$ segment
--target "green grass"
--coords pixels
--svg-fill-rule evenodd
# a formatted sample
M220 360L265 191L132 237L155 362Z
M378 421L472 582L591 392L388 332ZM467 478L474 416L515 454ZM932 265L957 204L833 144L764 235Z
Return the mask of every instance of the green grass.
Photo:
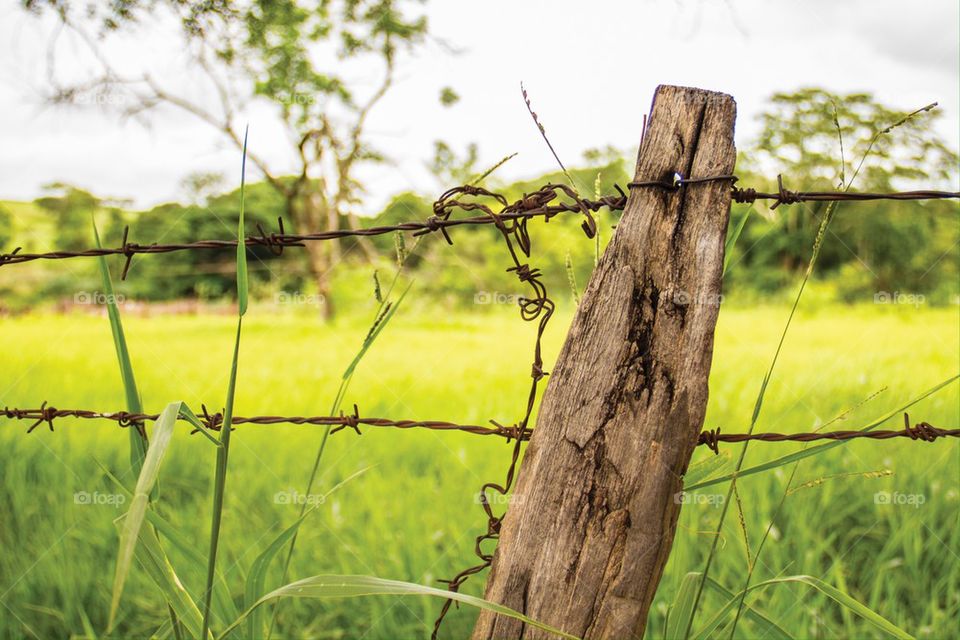
M753 583L805 573L836 587L920 638L957 637L960 608L960 458L957 441L929 443L850 443L803 462L794 485L828 475L890 469L894 475L875 478L848 476L791 494L760 559ZM463 434L367 429L360 438L347 429L331 437L314 493L321 494L360 469L371 468L338 490L304 521L290 569L290 580L321 574L360 574L432 585L474 562L473 538L484 530L483 513L474 496L484 480L502 479L510 449L501 441ZM129 468L128 435L110 424L62 421L53 435L43 426L27 437L24 423L0 423L0 636L63 637L106 628L117 545L116 519L128 506L75 504L74 492L115 492L96 461L118 472ZM799 311L767 393L758 431L807 431L886 386L888 390L831 428L855 428L959 371L958 308L917 310L898 306L828 307ZM362 415L446 419L481 424L491 418L508 423L522 416L534 328L507 306L485 314L398 314L359 367L343 406L358 404ZM323 414L330 405L345 369L363 340L370 310L326 327L307 317L269 312L254 305L244 320L236 413ZM31 408L46 400L61 408L122 409L124 396L107 318L34 315L0 320L0 366L5 373L0 404ZM218 565L239 604L247 571L259 553L299 515L300 507L276 500L304 490L322 428L239 426L231 442L229 498L224 505ZM158 412L173 398L216 411L226 388L235 322L234 317L123 318L144 407ZM758 389L785 320L787 308L723 309L718 330L707 423L732 433L746 430ZM440 604L430 598L380 596L349 600L291 600L283 608L274 637L426 638ZM157 510L202 550L207 540L216 448L181 422L164 464ZM844 611L825 594L796 583L781 583L751 592L746 601L796 637L884 637L880 629ZM687 572L701 570L720 509L708 502L684 506L672 555L654 606L648 637L663 637L666 610ZM143 637L169 621L166 605L147 576L135 565L125 587L116 627L117 636ZM780 499L790 467L738 481L752 544L757 543ZM728 518L710 576L733 593L741 589L747 565L738 518ZM958 384L953 385L911 410L911 417L941 426L958 425ZM206 572L172 545L166 550L193 598L202 599ZM545 338L545 361L555 360L571 314L559 312ZM466 607L449 615L443 637L467 636L477 610ZM746 466L798 449L801 445L751 445ZM875 504L877 491L925 496L922 506ZM696 628L706 623L726 600L707 589ZM747 617L739 622L737 637L752 637L758 627ZM281 586L279 562L265 580L268 590ZM481 595L482 579L467 582L465 593ZM705 488L704 495L724 494L724 486ZM694 460L713 455L701 447Z

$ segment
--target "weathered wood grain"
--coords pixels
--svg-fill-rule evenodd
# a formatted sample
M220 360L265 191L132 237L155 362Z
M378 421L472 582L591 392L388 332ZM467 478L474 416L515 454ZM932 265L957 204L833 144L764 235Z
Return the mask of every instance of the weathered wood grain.
M670 551L680 507L677 495L705 415L715 325L718 315L724 247L730 204L730 182L710 182L672 191L649 188L633 188L616 233L590 281L548 385L533 436L520 469L514 497L503 527L484 596L582 638L631 638L643 635L648 611ZM688 178L732 173L735 161L733 138L736 102L728 95L695 89L659 86L639 153L635 181L672 179L675 171ZM548 634L484 610L474 630L473 639L548 638Z

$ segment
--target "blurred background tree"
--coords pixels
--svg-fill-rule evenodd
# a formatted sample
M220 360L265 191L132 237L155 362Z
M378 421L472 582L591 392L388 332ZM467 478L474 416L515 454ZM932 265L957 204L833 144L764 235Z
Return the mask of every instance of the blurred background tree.
M51 11L91 52L98 68L86 78L61 84L56 75L57 58L51 54L52 102L69 104L81 100L114 105L127 115L145 117L160 106L182 111L213 127L238 148L242 145L242 131L236 115L249 101L264 101L274 106L280 123L286 129L298 170L295 175L280 177L255 152L247 155L282 199L288 227L302 234L360 226L355 210L364 189L356 177L357 165L384 160L368 140L365 128L368 116L392 86L399 51L421 44L428 28L423 15L407 15L406 6L418 3L401 0L323 0L316 2L289 0L259 0L241 5L225 0L119 0L105 4L52 0L25 0L24 7L33 12ZM173 18L178 25L191 65L202 71L207 85L189 93L174 93L149 72L131 76L117 70L103 50L108 39L121 38L143 21ZM338 241L309 244L305 255L319 293L328 300L323 312L333 315L330 271L348 250ZM381 78L367 93L342 73L348 62L360 60L380 66ZM351 241L369 261L376 257L373 245L365 239ZM214 105L194 96L216 96ZM124 100L109 99L116 92L122 92Z
M743 184L776 191L772 177L783 174L785 187L794 190L854 189L866 192L928 188L956 189L958 155L938 136L934 124L941 115L936 109L924 111L893 129L909 113L881 103L868 93L834 94L820 88L804 88L792 93L775 93L759 119L763 127L755 143L740 155L737 170ZM840 204L819 259L818 278L834 281L838 296L845 301L872 299L873 293L903 291L925 294L943 302L955 295L958 270L956 249L960 240L955 201L904 202L882 201L851 206ZM732 274L733 286L746 285L767 295L780 288L805 267L826 203L803 203L770 210L760 203L756 205L763 215L750 218L739 243L741 252ZM734 216L743 215L749 207L735 207Z

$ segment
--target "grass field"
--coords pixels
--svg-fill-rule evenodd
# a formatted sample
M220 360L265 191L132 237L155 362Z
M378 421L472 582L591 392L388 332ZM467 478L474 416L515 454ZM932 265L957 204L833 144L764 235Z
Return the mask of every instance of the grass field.
M801 463L796 484L845 474L791 493L760 559L754 582L780 575L810 574L834 585L920 638L960 638L960 446L956 440L926 442L852 442ZM472 563L473 538L486 527L475 493L484 481L503 478L510 450L502 441L463 434L367 429L360 438L347 430L332 437L323 465L320 493L361 468L371 468L330 497L302 528L291 578L324 573L367 574L434 585ZM53 434L43 426L27 437L24 423L0 423L0 637L69 637L101 632L106 625L118 539L112 520L123 512L111 504L75 504L75 492L113 492L96 461L118 471L128 467L126 433L108 424L62 420ZM789 335L757 427L762 431L808 431L886 387L882 394L851 412L836 428L858 428L959 371L958 310L873 305L801 311ZM506 306L480 314L399 313L361 366L344 406L357 402L363 415L508 423L520 417L529 380L529 351L534 330ZM59 408L123 409L123 394L106 317L28 316L0 320L0 369L4 372L0 405L35 407L46 401ZM237 413L326 414L343 370L365 334L365 317L342 318L333 328L299 315L278 315L253 307L243 326ZM296 518L297 507L276 501L278 492L303 492L320 434L319 427L239 427L233 436L219 565L239 598L250 563L272 537ZM124 319L145 407L156 412L173 399L220 408L226 387L235 319L203 316ZM786 318L786 308L722 309L715 350L707 424L731 432L746 430L758 388ZM439 600L376 597L345 600L297 601L285 604L277 638L428 638ZM163 466L159 510L206 554L214 451L183 425ZM797 638L887 637L875 627L801 584L754 591L756 605ZM655 604L647 637L663 638L664 615L685 572L701 570L720 510L716 503L725 485L704 489L707 498L684 506L674 550ZM117 636L146 637L167 618L163 601L137 568L124 594ZM790 466L739 482L750 543L754 548L779 500ZM730 513L712 575L733 592L742 587L747 561L738 517ZM911 417L949 428L959 423L957 383L910 409ZM568 308L556 317L546 336L546 363L555 359L571 316ZM476 613L463 607L450 613L442 638L466 637ZM747 465L801 448L801 444L757 444L750 446ZM170 556L191 593L203 590L204 572L183 569L182 554L171 548ZM914 497L904 504L877 504L877 492ZM697 627L719 608L720 599L707 596ZM738 637L757 637L749 620L738 627ZM482 578L468 583L467 593L482 594ZM267 585L279 586L279 565ZM714 455L701 446L694 460ZM902 417L884 426L900 428Z

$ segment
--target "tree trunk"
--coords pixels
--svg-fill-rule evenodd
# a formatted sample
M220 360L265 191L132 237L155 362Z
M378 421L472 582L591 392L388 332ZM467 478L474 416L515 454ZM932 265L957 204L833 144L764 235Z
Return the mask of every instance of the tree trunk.
M648 612L671 547L679 511L682 480L704 419L730 203L730 181L711 181L668 190L651 187L633 187L617 230L589 283L549 382L500 537L484 597L582 638L640 638L644 633ZM735 104L731 96L695 89L661 86L657 91L636 166L635 181L672 180L675 172L689 178L731 174L735 160L733 140ZM474 629L473 639L550 638L549 634L483 610Z
M332 269L330 257L330 249L329 244L336 243L336 240L306 243L310 270L319 296L321 295L320 314L323 319L328 321L333 319L335 312L334 302L332 296L330 273Z
M339 240L330 240L305 242L309 271L314 280L318 295L322 297L320 312L322 318L329 321L334 317L335 309L332 296L331 273L340 256ZM288 209L299 233L308 234L330 229L330 223L329 208L321 193L311 190L301 195Z

